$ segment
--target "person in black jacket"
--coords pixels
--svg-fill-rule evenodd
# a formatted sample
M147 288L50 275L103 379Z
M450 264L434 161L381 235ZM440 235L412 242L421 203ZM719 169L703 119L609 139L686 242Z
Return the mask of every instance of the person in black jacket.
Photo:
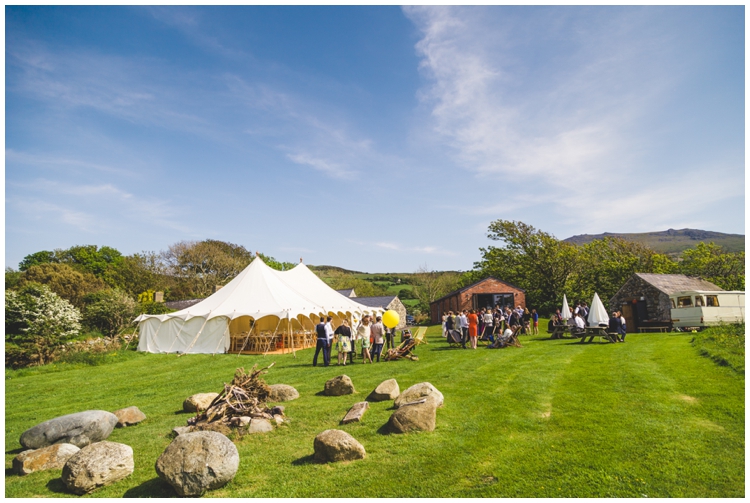
M614 311L611 315L611 317L609 321L608 332L615 335L616 340L622 343L621 330L621 322L620 317L618 312Z

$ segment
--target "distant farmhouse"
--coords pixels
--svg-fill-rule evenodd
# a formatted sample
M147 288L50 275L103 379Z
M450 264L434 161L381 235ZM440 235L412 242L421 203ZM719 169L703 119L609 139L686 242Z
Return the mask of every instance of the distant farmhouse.
M636 273L628 279L625 283L609 301L610 310L621 310L626 320L627 327L629 332L637 332L641 328L645 328L658 326L671 327L671 306L669 295L680 291L697 290L722 291L717 285L698 278L694 278L679 274L660 274Z
M504 307L513 307L520 306L526 309L525 290L493 277L488 277L463 288L454 291L430 303L431 322L435 324L441 323L443 314L453 311L455 313L462 310L499 306Z
M358 297L353 289L336 290L336 291L347 297L356 299L354 301L369 307L379 307L388 310L395 310L399 315L400 321L396 328L400 330L404 329L406 326L406 309L404 305L397 296L385 296L363 297Z

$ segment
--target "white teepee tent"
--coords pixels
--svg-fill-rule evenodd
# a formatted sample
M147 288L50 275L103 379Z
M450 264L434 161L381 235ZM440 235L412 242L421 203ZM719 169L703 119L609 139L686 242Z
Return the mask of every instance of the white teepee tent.
M588 316L589 327L597 327L601 325L608 325L609 317L605 308L597 293L595 292L591 305Z

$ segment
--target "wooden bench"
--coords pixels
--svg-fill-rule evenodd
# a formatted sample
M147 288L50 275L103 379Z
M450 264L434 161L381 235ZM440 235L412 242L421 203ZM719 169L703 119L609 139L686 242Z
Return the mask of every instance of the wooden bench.
M660 332L664 333L669 331L669 327L667 326L652 326L648 327L639 327L639 331L640 333L649 332Z
M601 327L586 327L581 337L580 343L585 342L586 338L589 338L588 342L591 343L595 337L603 337L609 342L613 343L617 341L617 335L613 333L608 333L607 328Z

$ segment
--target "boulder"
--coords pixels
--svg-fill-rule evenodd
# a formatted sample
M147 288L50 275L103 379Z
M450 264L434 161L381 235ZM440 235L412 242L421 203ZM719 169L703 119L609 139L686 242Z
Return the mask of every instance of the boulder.
M236 447L227 437L219 433L208 431L200 431L182 434L175 438L157 460L155 468L159 477L171 485L180 496L199 496L209 490L217 489L232 480L238 470L240 458Z
M125 408L121 409L112 412L117 417L118 421L116 425L118 427L123 427L133 425L141 422L146 418L145 414L141 411L135 406Z
M365 412L369 407L369 403L365 401L363 402L359 402L354 404L341 422L343 424L347 424L353 422L359 422L363 416Z
M421 398L431 396L431 399L436 401L436 407L440 407L443 405L444 399L443 395L433 385L428 382L422 382L412 386L403 392L395 399L394 404L395 408L399 408L404 404L420 400Z
M61 443L35 450L27 450L17 455L12 461L13 471L19 475L26 475L38 471L53 469L61 469L70 457L77 453L80 449L76 445L65 443Z
M179 435L192 432L194 427L190 426L177 426L172 429L172 431L176 436Z
M251 417L247 416L238 416L240 417L235 417L231 418L230 423L232 426L241 428L246 427L250 424L251 420Z
M430 396L426 396L415 402L405 404L398 408L391 416L388 423L388 428L395 433L405 433L411 431L432 431L435 429L436 419L437 400Z
M370 394L367 398L367 401L378 402L396 399L400 393L398 384L396 379L388 379L377 386Z
M104 440L111 434L118 420L114 414L101 410L91 410L58 417L39 424L25 431L20 438L20 442L23 447L30 449L36 449L59 443L70 443L80 448L92 443Z
M247 432L251 434L256 433L264 433L268 432L273 431L273 426L270 421L270 420L262 418L254 418L250 421Z
M62 470L62 480L70 491L80 495L88 493L99 487L111 484L125 478L134 472L133 450L130 446L119 443L105 441L90 444L68 459Z
M366 454L364 447L347 432L340 430L327 430L315 436L314 443L314 459L320 462L328 462L347 461L359 459L363 459Z
M293 400L299 398L299 394L297 390L293 387L285 384L275 384L269 386L270 391L268 401L273 402L281 402Z
M324 394L328 396L339 396L356 393L356 391L350 378L345 375L340 375L326 382L324 389Z
M211 403L218 395L218 393L200 393L188 397L183 403L183 410L187 412L197 412L206 410Z

